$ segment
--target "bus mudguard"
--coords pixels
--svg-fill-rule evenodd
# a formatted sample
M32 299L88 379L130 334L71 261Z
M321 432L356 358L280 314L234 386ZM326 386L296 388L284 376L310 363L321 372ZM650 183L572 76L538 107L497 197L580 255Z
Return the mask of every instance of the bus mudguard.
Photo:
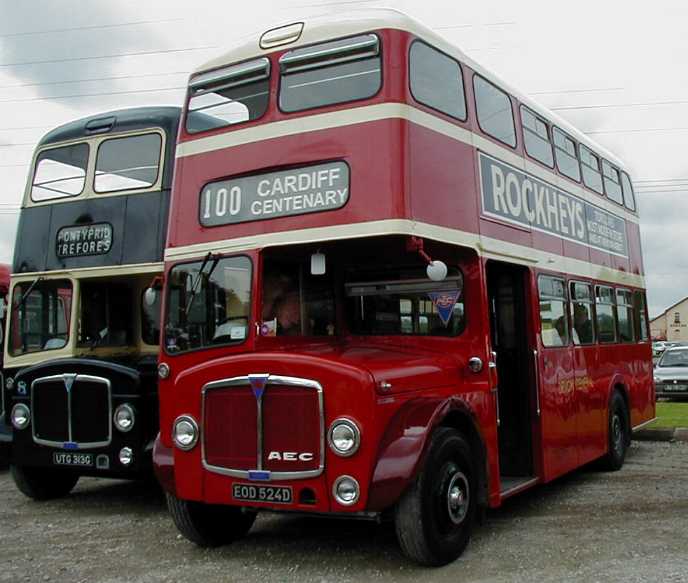
M438 427L444 425L454 427L465 434L473 450L481 460L479 465L480 503L487 502L487 471L485 445L473 413L465 401L457 397L441 398L415 398L405 403L390 421L381 442L371 481L368 502L368 511L383 511L394 504L421 470L433 431Z

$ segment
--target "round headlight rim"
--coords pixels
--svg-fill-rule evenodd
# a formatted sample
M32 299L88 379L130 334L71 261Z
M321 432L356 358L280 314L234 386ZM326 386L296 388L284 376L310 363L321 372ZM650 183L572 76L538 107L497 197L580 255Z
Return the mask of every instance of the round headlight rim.
M21 430L28 428L31 423L31 409L27 404L23 403L16 403L12 408L10 412L10 420L12 425L14 429ZM26 410L26 422L23 426L18 426L15 422L15 411L20 408Z
M182 414L175 419L172 425L172 440L176 447L181 450L186 452L192 450L198 443L200 435L198 424L193 416L189 414ZM194 439L187 445L181 444L176 437L176 426L183 421L189 422L194 431Z
M165 362L159 362L157 369L158 376L161 380L165 380L169 378L171 370L169 365Z
M361 443L361 433L360 429L355 421L348 417L337 417L330 425L327 436L328 444L332 452L339 457L347 458L352 456L359 451ZM334 445L333 436L333 431L340 425L345 425L352 429L354 436L354 446L349 450L344 452L340 450Z
M115 427L122 433L126 433L130 432L133 428L136 422L136 415L134 407L128 403L124 403L117 406L113 414L113 423ZM127 428L123 428L118 424L117 419L118 412L124 409L128 409L131 416L131 425Z
M350 507L356 504L360 499L361 492L359 483L353 476L344 474L338 477L333 484L332 491L333 496L336 502L342 506ZM350 501L343 500L339 495L338 490L338 486L345 480L350 480L354 483L355 489L356 494L354 498Z

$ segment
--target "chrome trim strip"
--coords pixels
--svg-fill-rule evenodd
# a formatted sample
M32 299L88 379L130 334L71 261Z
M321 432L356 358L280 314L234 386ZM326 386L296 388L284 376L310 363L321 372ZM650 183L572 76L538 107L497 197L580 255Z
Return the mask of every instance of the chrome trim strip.
M98 377L89 375L69 374L59 374L35 379L31 384L31 417L32 435L33 441L37 444L64 449L65 441L55 441L42 439L36 435L35 414L35 389L38 384L49 382L64 382L68 378L72 378L73 382L83 381L102 384L106 385L108 402L108 435L107 440L95 442L73 442L72 435L73 431L72 427L73 423L71 404L72 396L71 389L68 393L67 404L68 442L75 443L78 449L86 449L104 447L110 445L112 438L112 424L111 420L113 415L112 406L112 395L111 384L109 380L103 377Z
M327 48L317 48L324 46L321 44L301 49L296 49L285 54L279 59L281 73L287 74L305 70L357 59L379 55L379 39L374 33L351 38L350 44L342 44L338 41L323 43L328 45L335 44L340 45ZM335 55L342 55L336 59L327 59Z
M194 92L194 96L210 90L208 86L224 81L228 81L228 84L222 84L223 87L229 87L261 80L269 77L271 64L268 58L264 57L256 60L224 68L199 75L191 79L189 86ZM214 90L220 87L213 87Z
M652 423L657 420L656 416L651 419L633 427L631 431L633 432L638 430Z
M271 375L263 373L225 379L210 382L203 386L202 391L201 418L201 455L203 468L214 473L248 480L250 472L259 471L266 471L262 467L263 442L262 429L262 393L257 402L257 413L260 417L258 427L257 443L258 469L244 470L215 466L207 462L205 440L206 442L206 395L209 391L226 388L251 387L250 377L265 376L265 389L271 384L296 388L306 388L316 390L318 398L320 439L320 451L319 468L312 470L288 472L280 472L270 471L269 481L276 480L292 480L316 477L323 473L325 464L325 454L326 444L323 388L316 380L276 375Z

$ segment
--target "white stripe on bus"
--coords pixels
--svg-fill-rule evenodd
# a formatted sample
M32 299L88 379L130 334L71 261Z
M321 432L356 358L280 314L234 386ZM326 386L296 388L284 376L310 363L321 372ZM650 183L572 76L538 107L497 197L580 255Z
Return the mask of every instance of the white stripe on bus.
M642 288L646 287L644 277L604 266L464 231L403 219L386 220L277 232L170 248L166 250L165 261L176 261L200 259L209 252L224 254L239 253L255 249L285 245L324 242L335 240L388 235L414 235L452 244L474 248L479 256L510 261L524 265L535 266L540 269L565 273L576 276Z

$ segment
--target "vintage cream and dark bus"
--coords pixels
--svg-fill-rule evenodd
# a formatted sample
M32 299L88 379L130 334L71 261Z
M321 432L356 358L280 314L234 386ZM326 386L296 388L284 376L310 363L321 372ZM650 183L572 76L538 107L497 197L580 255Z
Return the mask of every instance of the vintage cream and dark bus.
M41 140L34 155L19 219L6 328L4 404L11 433L10 460L12 475L18 488L30 498L43 499L67 494L82 475L138 478L150 470L150 450L158 428L156 368L159 342L162 257L166 236L175 144L180 110L174 107L147 107L121 110L71 122L50 132Z
M226 543L246 534L260 511L286 511L374 520L393 519L401 548L418 563L437 566L455 559L466 546L478 509L498 506L507 498L598 459L610 470L622 467L632 428L653 418L655 410L638 218L631 181L621 161L562 120L508 86L436 34L394 10L372 10L297 22L245 41L192 74L178 144L165 265L164 333L159 367L161 423L153 459L177 528L201 546Z
M10 267L4 264L0 264L0 467L5 467L8 461L9 445L9 436L10 432L9 427L3 422L5 415L3 394L4 384L3 361L3 354L2 347L4 344L4 326L6 311L6 297L9 289L10 277Z

